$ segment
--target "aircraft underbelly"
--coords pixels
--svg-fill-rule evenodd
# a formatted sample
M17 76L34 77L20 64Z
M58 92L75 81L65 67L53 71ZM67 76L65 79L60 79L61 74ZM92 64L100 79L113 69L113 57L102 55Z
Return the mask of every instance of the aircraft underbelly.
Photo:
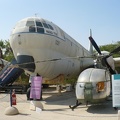
M44 77L51 78L49 79L54 78L60 75L60 74L64 74L66 76L72 76L74 72L75 74L78 73L79 73L80 69L80 62L75 60L74 61L71 59L67 60L69 59L64 59L66 60L49 61L45 62L40 62L36 63L36 70L34 70ZM46 60L50 57L55 58L63 58L66 56L62 54L57 52L54 52L50 50L46 51L48 50L43 50L44 52L45 55L46 53L46 58L42 59L45 60ZM35 59L39 59L37 60L41 59L42 55L44 58L44 55L42 54L42 50L40 50L41 52L40 52L38 57L37 55Z

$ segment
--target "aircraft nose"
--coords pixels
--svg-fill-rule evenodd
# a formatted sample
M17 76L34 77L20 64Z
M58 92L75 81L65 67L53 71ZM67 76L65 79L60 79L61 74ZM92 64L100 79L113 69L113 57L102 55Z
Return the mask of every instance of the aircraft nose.
M32 56L26 55L21 55L17 56L17 63L20 64L19 66L24 69L29 70L27 71L34 72L35 71L35 67L34 58Z

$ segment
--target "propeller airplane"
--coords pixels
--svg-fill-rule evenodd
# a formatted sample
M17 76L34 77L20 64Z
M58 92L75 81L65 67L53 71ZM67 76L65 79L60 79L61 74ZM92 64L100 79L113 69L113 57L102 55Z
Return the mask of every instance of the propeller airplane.
M42 76L43 80L46 81L58 80L63 79L69 79L78 77L78 79L76 85L76 95L77 101L75 106L70 106L71 110L75 108L82 103L91 104L102 102L106 100L109 96L111 91L111 74L116 74L115 65L114 66L115 60L114 58L113 60L112 54L113 54L120 51L120 47L116 48L116 49L109 53L106 51L102 52L92 37L92 33L90 30L90 36L89 38L91 46L93 46L98 53L98 55L94 56L93 53L93 49L87 50L80 44L71 37L59 27L52 22L49 21L42 18L36 17L29 17L18 21L18 22L14 28L11 33L10 40L10 44L17 62L16 66L26 70L29 75L34 74ZM120 58L118 58L117 61L118 63L120 60Z

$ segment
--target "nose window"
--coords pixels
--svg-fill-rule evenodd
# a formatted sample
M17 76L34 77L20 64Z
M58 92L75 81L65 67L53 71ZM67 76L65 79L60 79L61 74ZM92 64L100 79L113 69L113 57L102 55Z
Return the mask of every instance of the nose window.
M41 28L37 27L37 32L40 33L44 33L44 28Z
M36 26L43 27L41 22L37 21L36 22Z
M34 21L27 21L26 26L35 26Z
M43 25L44 27L49 29L48 25L45 23L43 23Z
M36 24L37 32L40 33L44 33L44 29L42 23L38 20L37 19Z
M29 28L29 32L35 32L35 27L34 26L30 26Z
M16 28L24 27L26 23L26 21L20 21L22 22L18 22L15 27Z
M29 32L33 32L44 33L44 29L42 23L41 24L40 20L29 19L26 23L26 26L30 27L29 28Z
M29 28L29 32L35 32L35 25L33 20L28 20L26 24L26 26L30 27Z

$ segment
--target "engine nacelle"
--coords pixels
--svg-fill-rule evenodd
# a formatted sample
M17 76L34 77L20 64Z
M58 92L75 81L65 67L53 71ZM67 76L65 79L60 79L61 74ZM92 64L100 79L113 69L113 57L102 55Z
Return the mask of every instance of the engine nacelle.
M91 104L98 103L102 102L106 100L110 94L111 85L110 82L110 75L109 71L102 69L92 68L90 68L85 70L79 75L76 85L76 96L78 101L82 103L89 103Z

